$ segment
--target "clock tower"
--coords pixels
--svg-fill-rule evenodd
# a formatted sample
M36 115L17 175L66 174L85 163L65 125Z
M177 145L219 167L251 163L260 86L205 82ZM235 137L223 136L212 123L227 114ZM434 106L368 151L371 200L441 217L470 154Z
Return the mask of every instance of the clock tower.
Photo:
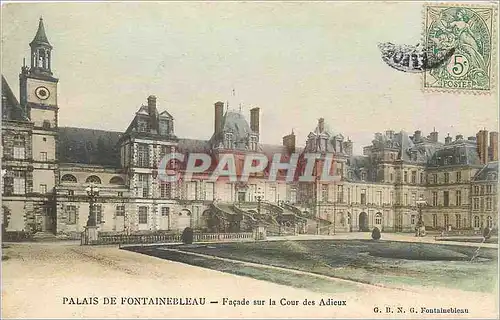
M40 18L37 32L33 40L30 44L31 50L30 67L25 65L21 68L20 81L20 105L24 107L29 118L33 123L35 128L48 129L53 129L57 128L57 114L58 110L57 103L57 87L58 79L53 77L52 68L52 47L47 38L42 17Z

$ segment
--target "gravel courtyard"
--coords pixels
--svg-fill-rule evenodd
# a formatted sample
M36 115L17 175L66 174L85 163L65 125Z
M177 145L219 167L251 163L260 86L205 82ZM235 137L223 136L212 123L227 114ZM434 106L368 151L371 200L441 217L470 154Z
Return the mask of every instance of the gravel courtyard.
M493 317L497 314L496 295L488 293L466 292L448 289L430 290L423 292L402 292L398 290L374 287L362 284L349 286L348 290L343 290L337 294L321 293L225 273L121 250L115 246L83 247L73 242L29 243L10 244L2 250L9 259L2 261L2 318L81 318L85 317L100 318L194 318L242 318L327 318L388 317L387 313L374 313L374 307L398 306L419 308L423 306L431 308L469 308L469 314L448 314L440 316L445 318L475 317ZM106 296L125 297L183 297L206 298L207 304L201 306L114 305L63 304L63 297L78 299L97 297L99 301ZM222 298L251 300L261 299L266 301L264 306L242 306L238 307L222 305ZM346 306L307 306L302 303L305 298L316 302L322 299L346 300ZM416 318L435 318L436 314L412 314L407 311L397 317ZM280 300L284 298L288 301L300 301L298 306L280 306ZM267 303L270 298L276 300L277 306L271 306ZM219 304L209 304L215 300L219 300Z

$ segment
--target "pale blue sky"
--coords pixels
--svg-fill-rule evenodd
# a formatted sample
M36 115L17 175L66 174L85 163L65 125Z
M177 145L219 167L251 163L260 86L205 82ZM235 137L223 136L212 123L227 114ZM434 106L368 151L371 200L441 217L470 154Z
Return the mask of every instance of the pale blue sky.
M435 126L443 140L446 133L472 135L484 127L497 130L497 95L459 95L447 93L422 93L420 74L408 74L391 69L381 59L376 43L387 41L404 44L417 44L422 32L422 3L270 3L219 3L167 2L163 3L34 3L4 5L2 13L2 70L14 91L18 93L18 74L24 57L29 57L29 44L36 32L39 17L43 16L48 37L53 47L53 72L60 80L59 91L60 125L124 131L140 106L151 93L157 96L160 110L167 109L176 118L176 133L181 137L209 139L213 131L213 102L230 100L235 109L241 101L245 114L254 106L261 107L261 142L280 144L282 136L294 129L298 145L303 145L308 133L313 130L319 117L323 117L333 130L351 137L359 154L363 145L370 144L374 133L388 129L413 131L420 128L427 135ZM234 87L237 98L230 98Z

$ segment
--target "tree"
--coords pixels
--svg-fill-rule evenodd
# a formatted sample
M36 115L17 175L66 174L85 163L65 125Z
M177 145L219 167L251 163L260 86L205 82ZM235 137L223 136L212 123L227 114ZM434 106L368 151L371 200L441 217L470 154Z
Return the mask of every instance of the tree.
M193 229L189 227L186 227L183 231L181 237L183 243L186 244L192 244L193 242Z
M377 240L379 240L381 238L381 234L379 229L377 228L379 227L375 227L372 232L372 239Z

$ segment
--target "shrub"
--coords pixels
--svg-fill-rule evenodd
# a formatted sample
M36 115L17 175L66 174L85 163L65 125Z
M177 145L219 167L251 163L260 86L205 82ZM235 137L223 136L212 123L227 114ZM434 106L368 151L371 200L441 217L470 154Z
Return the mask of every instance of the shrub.
M485 227L483 231L483 236L485 239L489 239L491 235L491 233L489 227Z
M183 243L186 244L192 244L193 242L193 229L189 227L187 227L183 230L181 238Z
M379 229L376 227L375 227L372 232L372 239L377 240L379 240L381 238L381 234Z

